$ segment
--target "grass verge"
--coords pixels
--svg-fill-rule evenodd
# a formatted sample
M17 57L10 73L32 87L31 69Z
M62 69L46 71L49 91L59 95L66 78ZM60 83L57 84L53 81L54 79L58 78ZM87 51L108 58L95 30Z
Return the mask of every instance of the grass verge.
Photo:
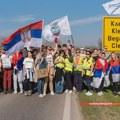
M82 111L84 118L84 120L119 120L120 118L120 106L80 106L82 107ZM111 90L106 90L108 91L104 92L104 95L102 96L98 96L97 93L93 93L93 94L94 95L89 97L85 95L85 91L86 93L85 89L82 94L79 94L79 98L80 102L120 102L120 96L115 97L112 92Z

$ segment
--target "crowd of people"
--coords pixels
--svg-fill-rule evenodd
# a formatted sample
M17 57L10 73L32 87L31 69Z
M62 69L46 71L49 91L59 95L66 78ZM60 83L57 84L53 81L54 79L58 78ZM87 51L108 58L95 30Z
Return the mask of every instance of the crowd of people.
M64 93L63 92L71 94L74 90L77 92L82 93L85 88L87 91L85 94L88 96L92 96L94 91L95 92L100 96L104 95L103 91L105 87L108 88L109 86L113 86L111 90L112 90L114 95L116 96L120 95L119 89L120 85L119 86L120 78L120 59L119 59L117 54L113 52L110 53L106 52L106 48L102 49L96 49L92 50L88 48L79 48L81 49L76 48L72 45L62 44L64 45L59 45L55 42L55 48L53 48L49 46L42 46L41 49L33 48L24 48L12 55L8 56L3 48L2 50L1 48L0 63L0 67L1 77L0 84L1 90L3 87L3 94L10 94L12 93L17 94L19 91L22 95L24 93L25 96L29 96L33 94L34 93L36 88L37 88L38 96L40 97L44 97L49 91L51 95L60 94ZM41 73L44 72L43 74Z

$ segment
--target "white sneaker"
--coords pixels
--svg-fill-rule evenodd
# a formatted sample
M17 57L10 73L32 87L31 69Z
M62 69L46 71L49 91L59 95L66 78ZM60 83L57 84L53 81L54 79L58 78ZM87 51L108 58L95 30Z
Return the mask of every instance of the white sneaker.
M20 94L23 94L23 90L20 90Z
M72 92L72 90L69 90L69 94L73 93Z
M51 95L54 96L55 95L53 91L51 91Z
M17 91L15 89L14 94L17 94Z
M66 88L65 93L68 93L68 89L67 90Z
M77 91L75 87L73 87L73 91L77 92L75 91Z
M25 96L29 95L27 94L29 93L25 92Z
M92 96L93 94L89 91L86 93L84 93L88 96Z
M100 92L102 96L103 95L104 95L102 91Z
M37 97L43 98L44 97L43 94L41 94Z
M43 96L46 96L46 92L43 92Z
M98 92L98 95L101 96L102 96L101 92Z

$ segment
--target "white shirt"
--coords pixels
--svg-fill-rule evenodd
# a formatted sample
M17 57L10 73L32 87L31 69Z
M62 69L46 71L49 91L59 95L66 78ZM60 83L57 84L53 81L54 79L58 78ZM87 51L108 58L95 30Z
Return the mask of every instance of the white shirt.
M25 66L25 68L33 68L34 66L34 62L33 58L25 58L23 62L23 63Z
M11 62L12 56L9 56L9 58L6 54L2 54L1 57L2 62L3 66L3 68L11 68Z
M105 60L101 59L99 59L102 65L104 66L105 64Z
M53 60L53 56L51 54L46 56L46 60L48 64L49 65L51 66L49 67L53 67L54 65Z

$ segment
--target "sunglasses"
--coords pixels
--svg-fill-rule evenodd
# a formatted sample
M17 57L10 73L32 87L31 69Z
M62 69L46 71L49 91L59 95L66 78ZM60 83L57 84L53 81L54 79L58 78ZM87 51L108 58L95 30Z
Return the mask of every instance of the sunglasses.
M86 55L91 55L89 53Z
M79 53L81 52L77 52L75 53Z

